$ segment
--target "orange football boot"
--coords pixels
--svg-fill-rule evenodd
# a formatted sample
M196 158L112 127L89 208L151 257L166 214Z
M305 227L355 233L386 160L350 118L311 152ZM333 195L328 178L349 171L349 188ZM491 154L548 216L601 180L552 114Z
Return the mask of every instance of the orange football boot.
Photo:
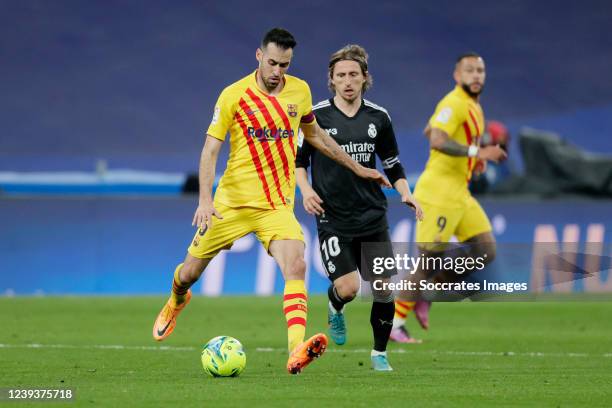
M297 346L290 355L287 364L287 369L290 374L298 374L315 359L321 356L325 352L328 342L327 336L323 333L319 333Z
M172 305L171 299L168 300L158 315L153 327L153 338L158 341L161 341L168 337L173 331L176 325L176 319L180 313L190 301L192 296L191 290L188 290L186 294L185 301L176 307Z

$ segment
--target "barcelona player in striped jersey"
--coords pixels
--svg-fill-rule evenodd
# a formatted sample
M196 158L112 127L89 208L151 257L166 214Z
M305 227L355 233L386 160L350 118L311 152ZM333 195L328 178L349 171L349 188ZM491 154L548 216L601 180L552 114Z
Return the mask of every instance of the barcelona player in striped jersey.
M480 138L484 130L485 123L483 111L479 103L486 76L484 60L477 53L465 53L457 59L454 72L456 87L439 102L424 132L430 142L430 154L427 164L416 185L414 195L421 205L426 218L416 225L416 241L421 251L429 256L439 256L443 247L440 243L447 243L454 235L459 242L466 242L471 256L475 258L486 254L487 262L491 262L495 255L495 241L489 219L478 202L473 198L467 188L473 172L484 172L487 161L496 162L505 159L506 153L498 146L480 147ZM403 292L398 296L391 339L398 342L410 342L404 326L406 314L414 308L416 317L423 328L427 329L429 324L428 315L430 301L420 299L415 303L414 293ZM414 278L433 273L437 271L420 271ZM435 279L447 280L457 278L456 276L439 276Z
M285 280L283 308L287 323L289 357L286 369L292 374L297 374L325 351L327 340L325 334L317 334L304 341L307 312L307 295L305 285L304 237L299 224L293 213L295 188L295 164L298 128L302 129L305 138L317 149L363 178L390 186L385 177L375 170L364 167L354 161L318 125L312 110L312 98L307 82L286 74L297 42L287 30L276 28L267 32L255 54L259 64L257 70L224 89L218 98L201 155L199 174L200 187L199 202L193 218L193 225L198 227L184 262L176 266L170 297L158 315L153 328L153 337L160 342L174 331L177 317L191 299L190 287L197 281L210 261L222 250L229 249L235 240L253 232L278 264ZM217 157L228 132L230 147L229 159L213 199L212 192Z

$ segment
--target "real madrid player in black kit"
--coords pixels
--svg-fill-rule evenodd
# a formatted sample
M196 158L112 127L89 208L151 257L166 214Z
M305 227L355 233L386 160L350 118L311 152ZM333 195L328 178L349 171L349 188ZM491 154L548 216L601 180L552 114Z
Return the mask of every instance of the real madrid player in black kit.
M361 244L367 242L390 242L386 216L387 202L384 193L375 183L363 181L317 152L304 140L298 150L296 165L296 179L303 196L305 211L316 216L322 261L332 284L328 290L330 335L336 344L345 344L346 332L343 311L344 305L354 299L360 287L359 272L365 280L373 281L369 273L360 269L362 256ZM329 64L329 88L336 95L331 99L320 102L312 108L318 122L352 158L364 166L376 168L376 155L380 158L385 173L401 197L401 201L415 209L417 218L422 219L422 212L418 204L412 196L398 154L398 149L390 117L385 109L363 98L363 94L371 85L372 81L367 68L367 54L363 48L357 45L348 45L332 55ZM370 320L374 337L374 345L371 355L373 368L378 371L392 371L385 354L394 315L393 293L388 290L376 290L372 287L373 301ZM307 169L311 165L312 171L312 187L308 180Z

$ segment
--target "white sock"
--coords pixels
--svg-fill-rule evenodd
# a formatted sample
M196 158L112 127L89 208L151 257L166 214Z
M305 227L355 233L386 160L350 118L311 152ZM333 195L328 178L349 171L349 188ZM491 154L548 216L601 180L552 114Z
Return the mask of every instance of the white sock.
M386 357L387 353L386 351L380 351L372 350L371 353L371 357L377 356L381 355Z
M405 325L405 320L407 319L395 316L393 320L393 329L395 329Z

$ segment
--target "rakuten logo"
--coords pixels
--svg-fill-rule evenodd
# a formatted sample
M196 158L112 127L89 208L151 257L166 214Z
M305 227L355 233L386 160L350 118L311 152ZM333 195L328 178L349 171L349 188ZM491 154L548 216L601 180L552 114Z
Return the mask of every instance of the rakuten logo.
M262 129L260 128L248 127L247 132L250 137L256 139L260 141L268 140L274 140L283 139L294 136L294 132L292 129L290 130L279 128L274 131L266 127Z

